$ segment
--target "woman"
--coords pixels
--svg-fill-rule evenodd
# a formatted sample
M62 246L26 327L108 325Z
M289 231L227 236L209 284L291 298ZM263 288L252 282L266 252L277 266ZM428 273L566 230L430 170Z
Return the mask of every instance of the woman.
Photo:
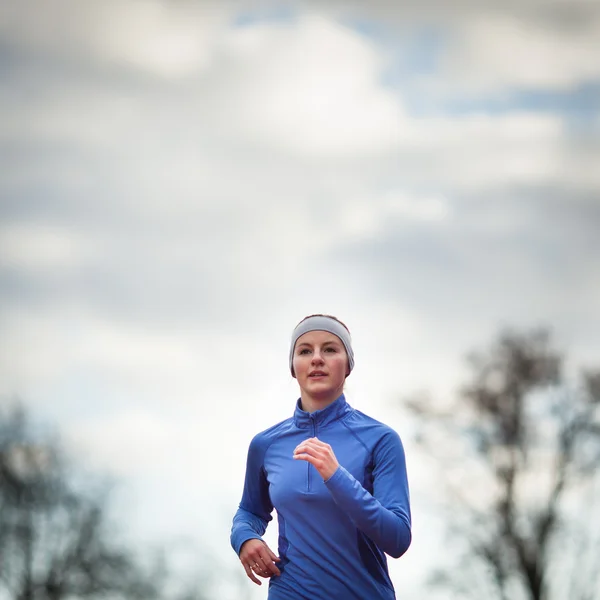
M243 496L233 521L231 542L249 578L260 586L258 577L270 578L268 600L391 600L396 596L388 572L385 554L398 558L407 551L411 541L411 520L405 458L401 440L394 430L354 409L346 401L343 393L344 381L355 365L349 330L342 322L329 315L311 315L299 323L293 332L289 356L290 368L300 387L300 397L292 417L256 435L250 443ZM279 528L279 558L261 538L271 518L273 508L277 509Z

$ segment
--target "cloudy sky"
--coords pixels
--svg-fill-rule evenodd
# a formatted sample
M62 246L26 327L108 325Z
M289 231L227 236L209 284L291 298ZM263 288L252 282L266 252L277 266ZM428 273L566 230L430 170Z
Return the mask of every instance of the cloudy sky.
M427 0L416 3L330 1L258 3L169 0L9 0L0 6L0 398L22 397L39 418L54 424L88 464L122 480L119 515L131 536L142 540L190 539L235 569L228 539L230 519L239 501L247 446L253 434L290 415L298 392L287 368L288 339L295 324L308 313L329 312L343 319L352 330L357 364L346 391L352 405L394 426L405 439L413 487L415 541L410 552L391 567L395 583L404 600L422 598L423 580L443 550L417 450L412 451L411 426L398 400L419 390L449 397L464 376L463 357L468 350L486 345L501 326L550 325L571 366L598 364L600 345L600 2L589 0Z

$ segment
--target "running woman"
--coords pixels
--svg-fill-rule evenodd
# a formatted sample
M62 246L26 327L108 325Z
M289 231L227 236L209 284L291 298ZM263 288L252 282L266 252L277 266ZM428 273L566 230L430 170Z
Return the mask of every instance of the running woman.
M290 372L299 384L300 394L293 416L256 435L250 443L242 498L233 520L231 543L250 579L260 586L260 578L269 578L268 600L395 600L395 591L388 572L386 554L397 559L406 552L411 542L411 518L405 456L400 437L392 428L350 407L343 394L345 380L355 365L349 329L335 317L318 314L304 318L293 331L289 356ZM275 507L279 528L278 557L262 539Z

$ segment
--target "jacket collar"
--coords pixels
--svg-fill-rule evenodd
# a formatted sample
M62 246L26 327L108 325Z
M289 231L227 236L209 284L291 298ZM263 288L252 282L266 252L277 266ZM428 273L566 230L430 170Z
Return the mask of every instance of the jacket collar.
M346 400L343 393L334 402L322 409L310 413L301 409L301 400L298 399L294 413L294 421L297 427L302 428L308 428L314 425L322 427L342 418L353 410Z

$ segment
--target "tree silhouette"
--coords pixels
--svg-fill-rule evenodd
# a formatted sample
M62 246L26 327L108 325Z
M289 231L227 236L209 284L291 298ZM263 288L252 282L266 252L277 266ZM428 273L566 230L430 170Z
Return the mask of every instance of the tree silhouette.
M208 600L208 592L215 584L200 568L193 577L183 581L173 575L163 550L143 555L132 546L121 541L107 515L107 502L110 490L97 476L87 474L84 480L57 440L41 434L35 427L23 405L15 404L7 410L0 410L0 598L14 600L60 600L72 598L95 598L155 600Z
M154 578L148 578L136 561L133 552L117 543L108 526L105 508L106 494L93 490L80 490L70 475L70 467L57 442L52 440L40 441L23 407L15 406L0 415L0 589L16 600L58 600L69 597L90 598L110 594L115 598L156 598L158 593Z
M419 440L437 466L449 492L444 496L450 530L460 562L438 567L431 582L455 591L457 598L484 598L508 600L592 600L600 598L600 476L600 372L583 372L574 385L565 375L562 357L552 347L547 329L530 332L504 331L486 352L470 356L472 378L451 405L441 409L424 397L406 402L419 423Z

